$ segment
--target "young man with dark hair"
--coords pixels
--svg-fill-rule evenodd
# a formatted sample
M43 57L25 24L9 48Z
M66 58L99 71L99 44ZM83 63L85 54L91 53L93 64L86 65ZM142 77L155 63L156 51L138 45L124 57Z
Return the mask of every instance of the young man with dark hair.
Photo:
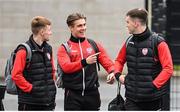
M96 65L97 61L100 63L111 76L108 81L108 83L112 83L113 81L113 77L114 65L107 54L102 46L98 43L96 43L99 53L96 53L86 37L85 33L86 31L86 18L83 14L77 13L72 13L74 14L70 14L67 18L67 24L71 32L71 34L70 38L67 42L70 49L70 52L68 53L63 45L61 45L58 51L58 62L62 69L64 73L63 76L63 85L65 89L64 100L64 110L99 110L101 102L98 88L99 86L97 69Z
M173 65L171 56L170 51L167 44L163 38L157 34L150 31L148 27L147 28L148 13L146 10L138 8L129 11L126 15L126 25L130 35L132 34L126 41L120 51L115 61L115 67L116 71L115 73L120 75L119 79L125 86L126 90L125 95L126 98L125 105L126 110L160 110L162 103L162 96L168 93L168 87L169 80L172 75L173 71ZM121 75L125 62L127 62L128 73L124 78L124 75Z
M17 86L18 94L18 110L54 110L55 108L56 87L54 82L55 78L55 73L53 57L52 48L47 42L52 33L51 30L51 22L46 18L41 16L37 16L35 17L34 17L31 23L32 34L29 39L26 43L30 46L32 54L32 57L30 63L26 63L26 57L27 53L25 49L26 48L20 48L17 52L16 57L14 62L14 66L12 72L12 78Z

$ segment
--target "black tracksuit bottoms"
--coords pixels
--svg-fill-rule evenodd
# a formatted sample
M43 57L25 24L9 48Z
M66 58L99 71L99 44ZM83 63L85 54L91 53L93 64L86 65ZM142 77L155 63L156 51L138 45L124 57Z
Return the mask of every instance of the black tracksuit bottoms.
M99 91L98 89L89 90L85 90L84 93L84 95L82 95L82 91L67 89L65 89L64 98L64 110L99 110L100 108L101 103Z
M31 104L19 103L18 108L19 111L53 111L55 108L56 103L55 105L55 103L45 106L47 105L35 105Z
M1 98L0 103L0 111L3 111L4 110L4 106Z
M126 98L125 103L125 109L128 110L136 111L139 110L148 111L146 110L151 111L160 110L161 109L162 101L161 103L162 99L161 98L153 101L138 102L135 102L130 99Z

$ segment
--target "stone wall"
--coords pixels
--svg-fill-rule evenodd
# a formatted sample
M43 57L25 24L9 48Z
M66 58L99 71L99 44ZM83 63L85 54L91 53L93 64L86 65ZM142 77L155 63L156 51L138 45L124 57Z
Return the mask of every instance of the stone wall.
M28 38L31 33L30 26L31 19L35 16L40 15L44 16L48 18L52 21L52 25L53 35L50 41L53 47L55 61L56 57L58 46L70 36L70 32L68 30L66 23L66 19L69 14L75 12L79 12L84 13L87 17L87 37L91 38L96 40L104 46L111 58L114 60L123 42L128 35L125 24L125 15L128 10L139 7L144 8L144 0L0 0L0 52L1 50L0 57L0 76L4 75L4 69L7 58L10 56L10 52L16 47L18 43L25 42ZM104 72L103 68L101 72L105 73Z

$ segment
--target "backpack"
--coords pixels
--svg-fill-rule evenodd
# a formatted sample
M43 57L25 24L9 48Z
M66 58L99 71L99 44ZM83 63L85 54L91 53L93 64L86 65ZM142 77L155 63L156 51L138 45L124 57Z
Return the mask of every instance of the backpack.
M57 72L58 76L56 82L57 87L60 88L64 88L63 83L63 78L62 80L64 72L63 71L59 64L58 63L57 61ZM87 38L89 39L87 39L90 44L93 48L96 53L100 52L99 51L99 50L97 46L97 45L94 40ZM61 44L65 47L66 52L67 50L67 52L69 56L70 50L68 43L69 42L65 42ZM98 71L100 71L100 67L98 59L97 61Z
M158 34L154 32L153 31L151 35L153 40L152 42L153 48L154 53L153 51L155 57L159 58L158 57L158 52L157 48L158 44L158 39L163 40L165 40L163 37ZM134 35L130 35L126 41L125 44L127 49L128 44L132 38L133 36Z
M19 44L15 50L11 53L11 55L7 60L7 62L5 68L5 76L6 90L8 94L17 95L17 90L16 85L12 79L12 73L11 73L13 68L14 62L16 55L17 51L22 48L25 48L27 53L26 58L26 66L30 63L32 56L32 54L30 46L26 43L22 43L20 44Z

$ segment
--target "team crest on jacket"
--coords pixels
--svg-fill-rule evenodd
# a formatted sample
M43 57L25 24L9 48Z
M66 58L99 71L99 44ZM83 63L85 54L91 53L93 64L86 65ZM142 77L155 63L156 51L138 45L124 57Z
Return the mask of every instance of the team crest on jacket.
M91 54L93 49L90 47L91 48L87 48L86 51L89 53L87 54Z
M50 53L48 53L46 54L49 60L51 59Z
M148 48L143 48L142 50L142 54L145 55L147 55L148 51Z

